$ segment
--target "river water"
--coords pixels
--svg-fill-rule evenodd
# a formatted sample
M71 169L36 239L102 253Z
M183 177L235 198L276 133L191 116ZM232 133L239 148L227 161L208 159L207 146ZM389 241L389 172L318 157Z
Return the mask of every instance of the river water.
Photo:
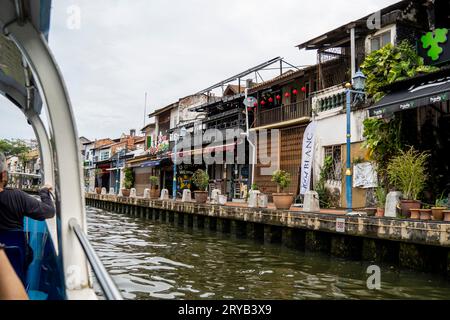
M404 270L389 266L381 266L381 290L368 290L366 283L369 275L366 273L369 263L334 258L323 254L303 252L285 248L279 245L263 245L252 240L234 239L229 235L206 230L186 231L181 227L171 225L109 212L94 208L88 207L88 228L90 237L94 247L122 293L125 299L330 299L450 299L450 282L441 276Z

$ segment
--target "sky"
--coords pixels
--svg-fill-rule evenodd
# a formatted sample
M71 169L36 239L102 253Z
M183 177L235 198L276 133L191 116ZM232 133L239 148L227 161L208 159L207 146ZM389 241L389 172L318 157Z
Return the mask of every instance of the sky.
M140 130L144 124L144 107L149 113L263 62L279 56L297 66L314 64L316 60L315 52L299 50L295 46L351 21L363 17L399 0L320 0L310 1L288 0L135 0L53 0L52 17L49 43L65 79L71 100L79 134L93 140L107 137L116 138L132 129ZM33 132L17 109L0 96L0 138L34 138ZM144 98L148 92L147 106Z

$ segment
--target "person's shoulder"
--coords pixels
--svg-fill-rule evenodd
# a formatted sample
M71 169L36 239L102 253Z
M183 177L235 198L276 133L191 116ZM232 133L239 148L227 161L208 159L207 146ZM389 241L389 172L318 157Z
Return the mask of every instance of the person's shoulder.
M29 195L23 191L19 189L11 188L5 188L4 191L8 195L14 197L18 197L22 198L25 197L25 198L29 197Z

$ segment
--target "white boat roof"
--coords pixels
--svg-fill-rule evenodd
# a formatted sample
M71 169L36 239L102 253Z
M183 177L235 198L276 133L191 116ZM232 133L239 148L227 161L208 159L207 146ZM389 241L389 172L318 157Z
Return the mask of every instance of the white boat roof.
M24 61L22 54L12 41L8 40L4 35L2 31L12 22L17 20L21 16L25 19L29 20L38 31L40 31L44 39L48 39L50 19L51 0L28 0L22 1L0 0L0 93L2 94L21 109L32 108L39 114L42 108L42 101L30 70ZM32 100L27 102L27 90L31 92ZM27 84L26 74L30 75L30 83Z

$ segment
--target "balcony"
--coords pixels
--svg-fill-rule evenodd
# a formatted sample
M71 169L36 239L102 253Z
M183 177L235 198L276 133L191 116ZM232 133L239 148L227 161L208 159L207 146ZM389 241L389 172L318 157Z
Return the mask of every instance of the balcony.
M302 118L311 116L311 104L309 99L301 101L295 103L278 107L268 110L260 111L258 114L256 123L258 128L259 127L273 124Z
M337 85L315 93L312 99L313 110L315 114L319 115L323 113L330 114L343 110L346 106L346 89L341 85Z

